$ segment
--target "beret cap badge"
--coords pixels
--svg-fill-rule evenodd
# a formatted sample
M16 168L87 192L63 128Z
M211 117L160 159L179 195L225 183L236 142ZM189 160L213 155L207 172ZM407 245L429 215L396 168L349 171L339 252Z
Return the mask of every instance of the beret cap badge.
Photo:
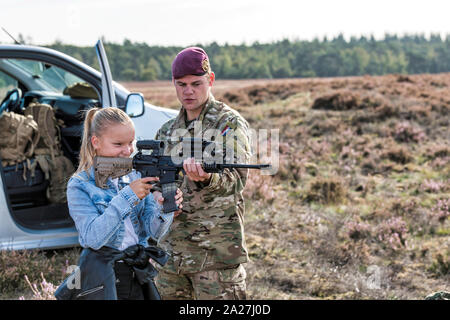
M206 59L202 61L202 67L203 71L208 72L209 70L209 61Z

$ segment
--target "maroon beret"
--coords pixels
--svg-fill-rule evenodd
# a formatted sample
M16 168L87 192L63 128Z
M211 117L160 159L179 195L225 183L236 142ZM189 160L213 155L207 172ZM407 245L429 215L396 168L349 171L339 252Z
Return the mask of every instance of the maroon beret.
M210 68L209 59L206 53L202 48L196 47L190 47L185 49L178 53L174 60L172 64L172 75L174 79L178 79L186 75L204 75Z

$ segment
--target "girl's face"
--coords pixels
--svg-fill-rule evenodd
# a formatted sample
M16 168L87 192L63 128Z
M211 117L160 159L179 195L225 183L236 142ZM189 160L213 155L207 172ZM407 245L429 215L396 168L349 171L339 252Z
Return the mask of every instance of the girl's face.
M128 124L116 124L108 126L103 133L99 136L95 136L95 135L91 137L91 142L93 146L96 151L97 156L111 157L115 157L128 158L132 154L134 150L133 146L133 142L135 138L135 133L134 126L130 123Z

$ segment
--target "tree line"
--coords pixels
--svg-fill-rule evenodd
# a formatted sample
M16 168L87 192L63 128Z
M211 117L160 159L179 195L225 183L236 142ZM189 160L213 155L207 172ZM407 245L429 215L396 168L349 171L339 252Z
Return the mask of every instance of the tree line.
M218 79L286 78L311 77L325 77L371 75L379 75L395 73L404 74L433 73L450 72L450 34L444 38L437 34L433 34L428 37L421 35L409 35L399 36L386 34L383 39L376 39L372 36L353 37L347 40L341 34L331 39L324 38L307 41L285 39L280 41L264 44L256 42L252 44L231 45L227 44L220 45L215 42L206 45L194 44L203 47L209 55L212 68ZM168 46L150 46L145 43L135 43L124 39L123 44L104 42L114 80L128 81L171 80L171 64L175 56L184 47ZM98 69L98 61L93 47L82 47L64 44L58 41L48 47L64 52Z

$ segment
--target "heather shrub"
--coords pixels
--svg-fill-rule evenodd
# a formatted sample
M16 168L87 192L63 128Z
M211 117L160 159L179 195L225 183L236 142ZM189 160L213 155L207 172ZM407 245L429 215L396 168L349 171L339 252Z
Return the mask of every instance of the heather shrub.
M369 93L362 96L362 105L366 108L378 108L384 106L391 106L391 101L389 100L383 95L377 93L369 92Z
M443 88L447 86L447 84L445 82L437 80L432 80L428 83L430 83L430 85L438 88Z
M433 148L427 149L427 155L432 159L439 157L443 157L442 158L450 156L450 148L447 146L443 146L439 145L441 146L436 146Z
M405 121L404 122L398 123L395 127L393 135L395 140L398 142L408 143L409 142L418 142L422 141L425 137L425 133L422 129L413 127L409 122Z
M241 90L237 91L237 90L233 92L226 92L221 96L219 97L221 101L223 101L229 105L233 105L237 104L243 106L247 106L251 105L251 102L248 96Z
M278 169L276 175L272 178L278 181L287 181L291 180L296 181L300 180L302 175L305 170L305 166L307 165L306 160L304 157L298 154L292 154L288 155L280 155L279 160ZM271 163L269 162L265 162L261 161L261 163Z
M390 118L397 117L399 114L399 109L395 107L390 104L383 104L375 108L373 116L371 118L374 120L378 120L383 121Z
M426 180L420 185L419 190L423 192L434 193L438 193L447 189L447 185L446 184L442 182L436 181L429 179L430 180Z
M250 172L246 184L244 191L244 197L248 199L257 200L263 200L271 204L275 198L275 195L272 176L264 175L258 172L255 172L250 170Z
M325 204L334 204L342 202L344 200L346 192L344 185L340 178L336 177L325 178L323 177L317 177L312 180L309 184L308 189L305 195L305 200L308 202L319 202Z
M428 121L431 116L431 107L427 106L415 105L408 107L405 115L406 119L411 120L415 120L421 123L428 124Z
M371 232L371 228L369 225L362 222L356 216L356 221L345 222L333 215L327 215L325 218L329 219L328 226L321 232L319 237L315 243L315 253L319 259L324 259L332 265L341 267L345 265L365 263L370 256L370 249L368 245L368 241L363 240L370 238ZM351 241L347 241L350 237Z
M313 123L309 126L308 132L311 136L316 137L317 137L328 134L335 134L340 130L338 130L340 123L341 122L337 119L332 119L326 118L328 119L314 119Z
M380 223L377 228L376 233L376 237L387 249L391 249L395 251L402 248L406 245L407 225L405 221L400 217L394 217Z
M306 145L305 150L306 150L305 154L308 158L313 159L318 157L321 158L328 158L332 148L331 144L326 140L324 140L310 139L310 140L306 142Z
M25 275L32 279L38 279L41 273L44 269L46 274L50 273L51 274L55 273L54 266L53 268L55 258L47 258L43 252L32 250L28 251L0 251L0 286L3 291L15 291L17 290L22 291L28 288L28 285L25 280Z
M345 159L350 158L354 159L358 157L359 156L359 152L356 151L353 147L349 146L343 146L341 150L340 155L341 159Z
M343 90L341 91L316 98L311 108L313 109L332 110L340 111L344 110L359 109L361 106L361 99L359 95L352 92Z
M58 286L56 286L53 284L47 281L44 276L42 272L41 274L41 280L39 284L39 286L35 283L31 283L26 275L25 274L25 279L31 290L33 294L32 298L30 299L35 300L56 300L54 294ZM25 299L22 295L19 300L23 300Z
M368 158L370 159L365 159L361 164L361 173L365 175L372 174L379 170L378 169L377 164L373 158Z
M369 123L376 120L376 119L372 113L372 112L364 110L360 111L355 111L352 115L350 119L350 125L353 127L357 127L356 133L358 134L362 134L361 125L365 123Z
M441 158L439 157L435 159L430 163L431 167L438 169L443 168L448 168L448 167L450 163L450 156L448 157Z
M301 91L301 86L290 84L279 83L275 84L253 85L231 91L227 91L221 94L216 95L219 100L231 105L235 105L248 106L267 103L277 100L284 100Z
M395 200L391 205L389 211L395 216L400 216L405 219L408 223L408 232L412 235L418 236L422 236L426 234L434 235L439 226L437 219L430 214L430 210L420 205L420 198L410 198L407 200Z
M392 161L397 163L404 164L411 162L413 159L412 155L410 153L406 147L393 145L382 153L381 156L382 159L388 159Z
M79 249L70 249L61 254L53 252L46 252L38 250L28 250L0 251L0 291L2 294L29 291L30 287L29 283L42 280L43 274L46 278L47 283L60 283L66 276L67 265L76 264L79 254Z
M444 223L446 219L450 216L450 198L446 198L448 199L439 199L436 204L432 207L431 212L431 216L436 218L439 222Z
M428 270L432 273L437 276L446 276L450 274L450 250L448 249L447 248L447 252L438 252L435 256L431 265Z
M376 157L372 158L364 159L361 163L361 173L364 175L384 174L388 174L392 169L394 165L390 162L388 163L384 163L380 161L380 158Z
M432 111L437 113L448 118L448 116L450 109L450 99L448 98L448 94L445 93L441 96L436 96L429 99L428 100L429 105L431 105L431 109Z
M405 75L398 75L397 78L397 82L402 83L414 83L414 82L409 76Z
M366 223L358 221L351 221L346 223L345 228L347 232L348 237L354 240L364 239L370 237L372 233L372 229L370 225Z
M390 209L389 211L398 216L409 216L413 215L417 211L418 205L416 199L412 198L411 200L411 198L407 200L394 200L390 205Z
M292 173L290 169L291 169L291 160L290 156L280 155L279 160L279 164L277 173L277 177L281 180L287 180L291 177ZM250 171L249 173L249 177L250 179L250 175L252 171Z
M439 168L447 166L450 162L450 147L449 147L445 145L431 145L426 148L423 154L424 157L433 161L429 164L434 168Z

